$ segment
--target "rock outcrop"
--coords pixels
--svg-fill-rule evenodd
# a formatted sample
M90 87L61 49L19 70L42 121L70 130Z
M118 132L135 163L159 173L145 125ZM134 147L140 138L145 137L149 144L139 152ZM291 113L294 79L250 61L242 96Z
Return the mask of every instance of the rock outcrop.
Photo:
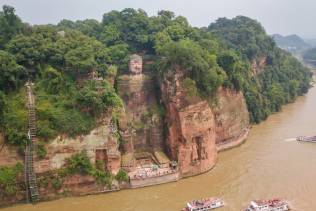
M120 167L121 159L120 153L118 149L119 146L117 138L111 133L111 130L109 122L107 124L99 126L90 132L90 134L74 138L59 136L54 140L46 146L47 150L47 156L43 159L35 162L35 168L37 173L43 173L55 170L60 168L64 166L66 159L77 153L82 151L86 151L91 163L95 164L99 160L104 162L105 168L115 174L119 171Z
M124 104L124 109L119 120L119 128L123 143L123 154L122 167L128 171L135 169L138 160L153 160L155 151L159 151L162 152L164 147L164 143L162 123L162 117L159 113L159 102L157 90L158 84L152 76L142 71L142 58L136 55L133 55L129 64L129 73L119 76L117 84L119 94L123 100Z
M249 126L249 115L246 104L245 99L241 91L238 92L234 90L224 88L220 88L216 94L217 98L217 102L213 109L215 114L216 130L216 144L221 144L230 142L235 140L239 137L244 133L245 133Z
M198 98L194 99L193 98L191 103L186 100L186 94L180 85L183 78L181 71L177 71L174 75L164 81L161 87L163 95L163 99L167 111L166 120L168 127L168 135L166 143L171 157L178 162L180 172L183 177L196 175L209 170L215 165L217 156L215 141L216 137L214 115L207 102Z
M16 164L18 162L23 162L23 160L21 156L19 155L17 150L16 147L13 147L6 144L4 144L4 137L2 133L0 133L0 167L3 166L12 166Z
M221 87L217 92L215 97L217 103L210 105L207 101L203 100L196 96L190 97L182 87L181 83L184 79L183 72L178 69L173 73L169 74L161 84L162 98L167 110L166 121L168 128L168 135L166 143L171 158L178 161L180 172L183 177L199 174L209 170L215 165L217 157L217 146L228 144L234 147L233 141L239 142L244 139L249 127L249 116L243 93Z

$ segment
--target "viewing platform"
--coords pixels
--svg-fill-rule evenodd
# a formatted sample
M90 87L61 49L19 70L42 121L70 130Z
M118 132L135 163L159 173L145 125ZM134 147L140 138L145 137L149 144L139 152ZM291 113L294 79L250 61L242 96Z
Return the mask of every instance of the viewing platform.
M156 165L150 165L139 167L134 171L128 174L130 181L131 188L136 188L143 187L160 184L178 181L180 177L179 178L179 173L178 169L175 165L173 166L170 162L170 165L164 165L160 166Z

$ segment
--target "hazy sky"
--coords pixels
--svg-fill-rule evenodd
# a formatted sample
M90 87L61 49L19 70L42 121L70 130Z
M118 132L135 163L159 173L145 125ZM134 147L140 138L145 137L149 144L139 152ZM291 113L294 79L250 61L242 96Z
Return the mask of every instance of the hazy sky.
M154 15L160 10L170 10L179 15L185 16L193 26L206 26L220 17L227 17L231 18L238 15L244 15L258 20L266 29L269 34L278 33L285 35L295 33L299 35L307 37L316 36L316 0L0 0L0 6L7 4L16 7L16 13L26 22L33 24L57 23L62 19L67 19L74 20L90 18L101 20L103 14L112 10L120 10L128 7L144 9L149 15Z

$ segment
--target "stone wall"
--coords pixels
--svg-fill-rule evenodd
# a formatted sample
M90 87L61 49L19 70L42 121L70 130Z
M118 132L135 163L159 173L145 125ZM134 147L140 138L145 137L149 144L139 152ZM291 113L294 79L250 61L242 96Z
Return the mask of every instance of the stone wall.
M168 174L162 176L152 177L141 179L131 179L130 182L130 187L133 188L137 188L149 186L154 185L161 184L178 181L180 177L179 172L176 172Z

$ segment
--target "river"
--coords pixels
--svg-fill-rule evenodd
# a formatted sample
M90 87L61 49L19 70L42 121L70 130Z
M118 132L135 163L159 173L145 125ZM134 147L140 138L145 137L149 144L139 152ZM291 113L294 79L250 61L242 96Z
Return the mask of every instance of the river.
M73 197L31 205L20 205L2 209L2 211L169 211L180 210L189 200L212 196L222 197L228 205L223 208L217 210L222 211L239 211L246 207L251 199L262 199L279 196L290 200L293 210L304 211L316 211L316 144L308 143L298 143L291 138L301 135L316 135L316 87L313 87L306 96L299 97L296 102L283 107L283 111L269 117L267 121L253 127L245 144L237 148L220 153L218 163L212 171L202 175L181 180L177 182L145 188L121 191L113 193L87 196L83 197Z

